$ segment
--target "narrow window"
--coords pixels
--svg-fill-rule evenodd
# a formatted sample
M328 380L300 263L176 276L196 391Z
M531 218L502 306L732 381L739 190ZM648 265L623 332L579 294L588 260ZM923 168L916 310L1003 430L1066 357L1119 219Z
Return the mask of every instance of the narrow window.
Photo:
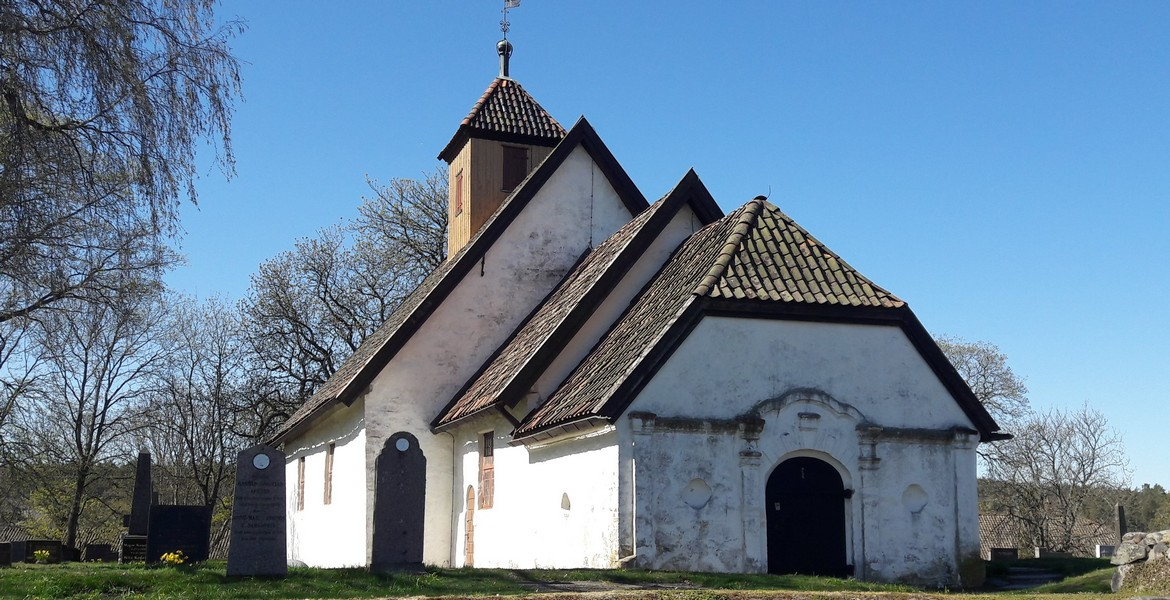
M298 475L297 492L296 507L298 511L304 509L305 467L306 458L303 456L298 459Z
M335 443L330 443L327 448L325 460L324 493L324 505L330 505L332 501L332 479L335 447Z
M457 216L463 212L463 173L461 169L456 175L455 179L454 202L454 215Z
M523 147L507 146L503 146L503 167L502 190L508 192L514 190L524 179L528 173L528 149Z
M482 435L481 444L479 479L479 509L492 509L494 495L494 432L487 432Z

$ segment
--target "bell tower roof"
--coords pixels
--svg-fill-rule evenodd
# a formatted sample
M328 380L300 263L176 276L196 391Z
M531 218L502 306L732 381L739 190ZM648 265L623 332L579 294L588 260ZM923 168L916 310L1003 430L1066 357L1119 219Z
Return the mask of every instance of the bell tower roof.
M469 138L474 138L552 147L565 137L566 131L519 83L509 77L500 76L494 80L461 123L453 137L437 157L450 163Z

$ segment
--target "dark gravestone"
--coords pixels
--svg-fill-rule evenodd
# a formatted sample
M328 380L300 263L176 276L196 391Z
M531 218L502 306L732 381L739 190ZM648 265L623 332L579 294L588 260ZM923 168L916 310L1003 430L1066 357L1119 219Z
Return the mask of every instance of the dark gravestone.
M80 560L81 554L80 549L62 544L62 561L76 562Z
M425 507L426 459L415 437L406 432L398 432L389 437L376 460L376 482L371 555L371 570L382 571L419 568L422 562Z
M5 567L10 567L12 564L12 544L7 542L5 543L0 543L0 568Z
M151 456L149 452L141 451L138 456L134 488L133 493L131 511L128 523L128 534L135 536L144 536L148 534L152 496L151 471Z
M114 562L118 560L118 555L113 549L112 544L105 544L91 543L84 546L81 553L81 562Z
M238 455L235 494L233 504L230 543L228 553L227 576L283 577L287 575L285 484L285 453L265 445L258 445L241 451Z
M990 560L995 561L1017 560L1019 557L1019 553L1018 548L990 548Z
M27 542L24 540L15 540L10 543L10 551L11 561L14 563L31 562L31 555L27 551Z
M146 561L147 536L143 535L137 535L125 534L122 538L121 548L119 554L119 562L124 564L133 563L141 563Z
M44 550L48 552L48 563L58 563L64 561L63 545L60 541L54 540L27 540L22 542L13 544L14 552L14 558L20 558L25 562L30 563L35 562L35 552ZM15 553L19 551L19 556Z
M202 562L208 559L210 543L211 508L204 506L168 505L155 505L151 507L149 531L147 537L146 560L151 563L160 561L162 554L181 550L187 558L187 562Z
M1120 542L1127 532L1127 525L1124 507L1118 503L1115 506L1115 529L1116 539Z

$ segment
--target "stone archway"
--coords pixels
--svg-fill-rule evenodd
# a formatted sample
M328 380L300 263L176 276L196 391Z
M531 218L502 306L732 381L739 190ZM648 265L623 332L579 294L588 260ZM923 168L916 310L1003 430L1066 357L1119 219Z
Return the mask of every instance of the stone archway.
M848 575L846 559L846 521L845 506L846 492L841 476L831 464L815 457L799 456L784 461L774 469L767 482L765 491L767 526L768 572L773 573L794 573L839 576Z
M409 568L421 565L423 558L426 474L426 459L415 436L407 432L398 432L388 438L375 462L375 495L371 557L371 569L379 571Z

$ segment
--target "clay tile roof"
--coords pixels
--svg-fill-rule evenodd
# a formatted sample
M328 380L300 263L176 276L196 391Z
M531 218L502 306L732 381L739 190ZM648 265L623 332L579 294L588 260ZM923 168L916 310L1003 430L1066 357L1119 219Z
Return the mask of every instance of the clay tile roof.
M701 282L696 293L714 298L730 298L818 304L833 304L859 306L902 307L904 302L867 279L812 236L778 208L767 202L758 200L760 208L751 223L738 223L709 273Z
M497 78L490 85L468 114L451 140L439 155L440 159L450 161L462 146L464 141L471 136L482 138L538 145L553 146L566 136L566 131L517 81L507 78Z
M682 244L626 313L617 322L551 397L523 420L514 437L523 438L566 423L592 417L615 418L625 406L614 401L633 374L688 311L701 309L699 300L704 297L744 301L899 308L905 303L861 275L766 200L758 197L722 219L696 232Z

